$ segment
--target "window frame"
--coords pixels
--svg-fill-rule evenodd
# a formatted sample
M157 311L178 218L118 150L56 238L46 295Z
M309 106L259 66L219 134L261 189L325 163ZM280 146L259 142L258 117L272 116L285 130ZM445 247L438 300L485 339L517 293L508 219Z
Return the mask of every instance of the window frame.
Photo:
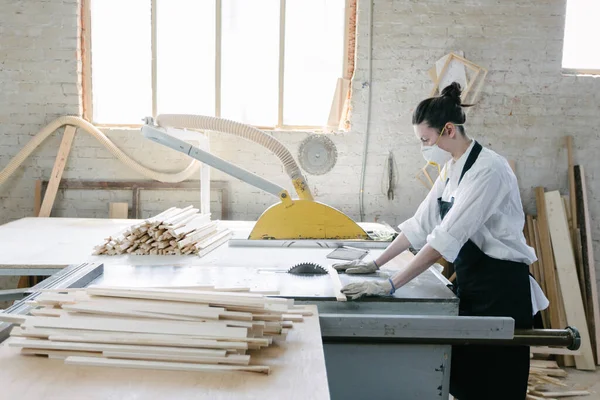
M81 0L80 7L80 48L82 99L82 115L84 119L99 127L112 128L140 128L144 123L120 124L100 123L93 120L92 50L91 37L91 4L91 0ZM284 97L285 31L285 22L286 0L279 0L280 17L279 26L279 36L278 117L277 126L254 126L259 129L270 131L312 131L319 132L324 130L326 123L320 126L308 125L287 125L283 123ZM340 77L351 79L354 72L354 65L355 49L351 47L356 37L356 25L350 22L356 18L356 6L357 0L345 0L343 48L343 59ZM222 0L215 0L215 110L215 117L221 117L221 57L222 35L221 23L222 19ZM150 0L151 8L151 46L152 116L155 120L158 114L157 105L158 94L157 89L157 0Z
M581 69L565 68L561 68L561 71L563 75L568 76L593 76L597 77L600 76L600 69Z
M566 30L567 16L569 6L567 3L564 16L564 29L562 37L562 45L563 47L561 53L561 74L564 76L589 76L596 77L600 76L600 66L597 68L566 68L562 66L564 61L564 55L566 34ZM565 1L568 3L568 0Z

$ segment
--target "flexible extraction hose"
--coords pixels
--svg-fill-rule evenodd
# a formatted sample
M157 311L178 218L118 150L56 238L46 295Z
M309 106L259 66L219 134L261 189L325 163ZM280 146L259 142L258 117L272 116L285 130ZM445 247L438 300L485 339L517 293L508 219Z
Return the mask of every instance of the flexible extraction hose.
M189 178L199 170L201 164L197 160L193 160L186 168L179 172L173 173L166 173L160 172L144 167L131 158L118 148L108 137L92 124L82 118L74 116L62 116L51 122L39 131L9 163L0 173L0 186L4 183L36 148L50 135L62 126L69 125L79 128L90 134L95 138L113 154L118 159L132 169L148 178L162 182L180 182Z
M288 149L280 142L272 136L254 127L238 122L221 118L200 115L180 114L162 114L157 116L156 121L157 125L161 127L169 127L182 129L205 130L232 134L254 142L263 146L271 151L280 159L284 166L286 172L291 179L298 194L301 199L313 200L312 195L304 177L299 167Z

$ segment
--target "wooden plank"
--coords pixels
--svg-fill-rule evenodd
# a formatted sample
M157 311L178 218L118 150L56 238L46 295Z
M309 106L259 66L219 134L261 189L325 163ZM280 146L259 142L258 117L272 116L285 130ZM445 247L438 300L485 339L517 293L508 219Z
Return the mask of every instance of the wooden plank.
M143 298L138 296L146 295L151 296L150 299L171 301L196 302L201 303L207 301L223 301L230 300L250 305L259 305L269 303L288 304L288 299L268 297L260 294L241 292L231 292L221 293L212 291L196 290L179 290L175 291L168 289L119 287L97 286L87 287L86 291L89 295L96 296L101 296L127 298Z
M545 192L548 221L557 271L563 297L568 325L578 327L581 337L581 345L582 355L575 357L575 362L578 369L589 370L595 370L595 365L589 333L578 281L574 255L571 245L571 240L561 197L558 191Z
M211 297L206 295L197 297L182 293L170 293L166 292L162 293L157 292L153 293L144 291L131 291L127 293L116 291L98 289L94 289L94 293L117 297L128 296L132 298L145 299L161 299L186 303L191 303L195 304L200 303L226 307L230 310L235 311L263 311L268 310L286 312L288 307L283 304L270 304L265 302L261 303L257 302L248 304L244 299L227 298L224 296Z
M112 202L110 203L109 204L109 218L114 219L128 219L129 204L125 202Z
M270 338L248 337L244 338L226 337L220 337L196 335L150 334L152 333L114 331L109 330L99 331L94 331L77 329L57 328L33 328L29 327L25 329L14 327L11 336L16 336L47 339L51 337L78 337L83 339L92 338L96 338L96 335L105 335L110 338L116 338L117 343L122 343L117 340L123 338L132 338L137 341L130 344L148 344L155 339L160 341L167 340L177 340L179 344L189 340L190 343L201 340L208 340L220 342L224 342L247 343L248 346L252 345L261 346L269 346L271 342ZM68 340L70 341L89 342L88 340ZM174 347L191 347L182 345L171 345Z
M172 334L194 336L221 337L221 336L243 338L247 336L247 328L229 327L214 323L205 322L201 323L195 323L183 321L170 321L166 322L141 320L137 321L127 320L112 318L91 318L87 317L73 318L33 317L29 317L23 325L23 327L54 328L109 331L150 333L163 334Z
M586 277L585 276L583 261L583 253L581 236L581 232L579 228L571 230L571 237L575 259L577 273L580 290L583 300L584 298L584 311L588 316L588 311L587 309L588 305L585 300L588 296L587 292L587 288L585 282Z
M70 356L100 357L104 355L100 352L92 352L76 351L56 350L32 349L22 348L20 352L25 355L44 355L54 359L61 359L63 360Z
M206 349L184 348L160 346L135 345L113 344L69 342L64 342L44 340L23 339L25 340L15 340L9 342L9 346L13 347L33 349L61 350L74 351L90 351L94 352L113 351L141 353L163 354L176 355L192 355L201 356L224 357L226 354L226 350L218 349Z
M535 250L535 245L534 224L532 215L527 215L526 217L524 230L526 234L526 240L527 244ZM539 263L537 259L530 265L530 270L534 278L538 283L541 281L540 276L539 267Z
M556 348L545 346L530 346L530 352L534 354L556 355L560 355L577 356L581 355L581 350L570 350L563 348Z
M556 361L550 360L537 360L533 359L535 360L530 360L530 366L534 367L543 368L549 368L558 369L559 367Z
M337 301L345 302L347 299L345 295L341 292L342 286L337 270L336 270L330 265L328 266L327 267L327 271L331 279L333 291Z
M545 275L545 268L543 263L542 254L539 235L539 228L537 219L534 219L533 222L534 234L534 238L536 253L538 256L538 271L540 275L540 279L539 283L544 293L548 293ZM543 324L545 328L550 328L550 313L548 308L544 309L546 310L542 310L541 315L543 320Z
M227 316L225 309L220 307L210 307L200 304L183 304L179 302L157 302L149 300L142 300L140 301L125 299L110 298L106 297L89 303L85 302L78 302L75 307L95 309L110 308L116 310L130 310L140 312L149 312L157 314L162 314L176 316L184 316L197 318L218 320L221 314ZM64 308L68 309L69 305Z
M145 345L181 347L191 347L212 349L239 350L248 350L248 342L227 342L215 340L188 338L182 336L170 335L137 334L113 333L91 333L86 335L65 335L48 336L48 339L54 341L70 342L93 343L116 344Z
M568 376L567 372L565 370L552 368L543 368L531 366L530 371L531 373L542 374L547 376L564 377Z
M546 282L546 294L550 303L549 309L550 325L551 329L565 329L565 324L562 320L560 311L561 309L561 300L558 294L557 284L554 266L554 257L552 251L552 246L550 238L546 211L544 189L543 187L536 187L535 190L537 210L538 216L537 216L539 236L544 274Z
M526 394L526 400L553 400L553 399L545 399L541 397L535 396L531 394ZM554 400L557 400L555 398Z
M65 126L65 127L61 143L51 175L38 216L39 217L50 217L51 212L66 163L71 149L73 140L76 132L76 127L69 125Z
M186 321L195 321L199 322L211 320L217 320L214 318L202 318L177 315L165 314L143 311L137 311L130 309L112 309L100 306L100 307L94 304L89 305L83 304L78 304L76 305L64 305L62 308L67 311L77 312L79 314L93 316L113 316L126 317L141 318L163 320ZM53 317L58 315L49 315Z
M234 311L235 307L243 308L248 307L260 310L279 311L286 312L288 309L288 299L274 298L252 293L238 293L232 292L226 293L222 293L206 291L173 291L161 289L145 289L90 287L87 291L90 295L122 298L151 299L173 301L188 303L193 303L208 304L221 307L226 307Z
M552 392L548 391L532 391L532 394L539 396L544 399L553 398L567 397L578 396L586 396L592 394L588 391L582 390L570 390L572 391L555 392L557 391Z
M47 308L38 308L36 309L32 309L29 313L30 315L35 316L60 317L67 314L67 311L61 309Z
M584 168L581 166L575 166L574 170L577 202L577 215L576 217L581 234L582 259L585 293L584 301L587 306L587 319L590 331L590 335L595 356L596 364L600 366L600 308L598 300L594 254L591 229Z
M228 355L221 357L193 356L192 355L182 354L173 355L169 354L142 353L111 351L105 351L101 353L108 358L113 358L137 360L162 361L199 363L204 364L220 364L243 365L249 365L250 359L250 355Z
M65 363L70 365L121 368L149 369L158 370L185 371L203 371L224 372L239 371L263 373L268 375L271 372L269 366L261 366L257 365L247 366L220 365L184 363L157 361L149 361L110 359L90 357L72 357L65 358Z

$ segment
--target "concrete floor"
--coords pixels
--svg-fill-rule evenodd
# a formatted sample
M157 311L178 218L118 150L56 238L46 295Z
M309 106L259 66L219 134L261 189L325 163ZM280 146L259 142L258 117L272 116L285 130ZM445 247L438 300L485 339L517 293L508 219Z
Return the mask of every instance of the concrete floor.
M588 396L572 397L569 399L596 400L600 400L600 368L597 368L596 371L580 371L573 368L564 368L568 373L568 377L563 381L568 385L568 389L563 387L561 390L586 390L592 393Z

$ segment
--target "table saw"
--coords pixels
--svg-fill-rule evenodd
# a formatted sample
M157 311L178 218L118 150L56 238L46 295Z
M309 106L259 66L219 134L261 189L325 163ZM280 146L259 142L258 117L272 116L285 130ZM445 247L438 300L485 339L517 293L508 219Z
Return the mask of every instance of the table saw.
M458 300L449 288L450 284L434 266L387 298L367 298L360 301L337 302L330 275L298 276L285 272L297 262L311 262L326 266L336 261L326 257L337 244L333 241L266 241L262 247L255 241L245 241L248 229L237 223L234 239L202 258L192 257L192 262L155 265L156 257L93 257L61 270L31 290L30 295L6 311L14 313L27 313L26 300L35 296L40 288L84 287L90 285L142 287L210 285L217 287L247 287L254 290L279 292L279 296L295 299L297 304L312 304L317 306L327 379L316 379L305 384L321 386L320 390L311 392L311 398L352 399L378 398L427 399L448 399L451 344L482 341L514 341L514 321L510 318L458 317ZM384 267L379 276L362 276L338 275L343 284L364 279L381 279L385 274L402 267L414 256L406 251ZM536 343L569 346L576 342L576 333L560 330L538 338ZM368 259L378 257L386 243L362 243L361 247L369 249ZM0 327L1 340L7 337L10 327L5 323ZM241 392L231 396L218 398L245 398ZM122 393L120 398L126 398L128 393ZM314 374L325 374L317 369Z

